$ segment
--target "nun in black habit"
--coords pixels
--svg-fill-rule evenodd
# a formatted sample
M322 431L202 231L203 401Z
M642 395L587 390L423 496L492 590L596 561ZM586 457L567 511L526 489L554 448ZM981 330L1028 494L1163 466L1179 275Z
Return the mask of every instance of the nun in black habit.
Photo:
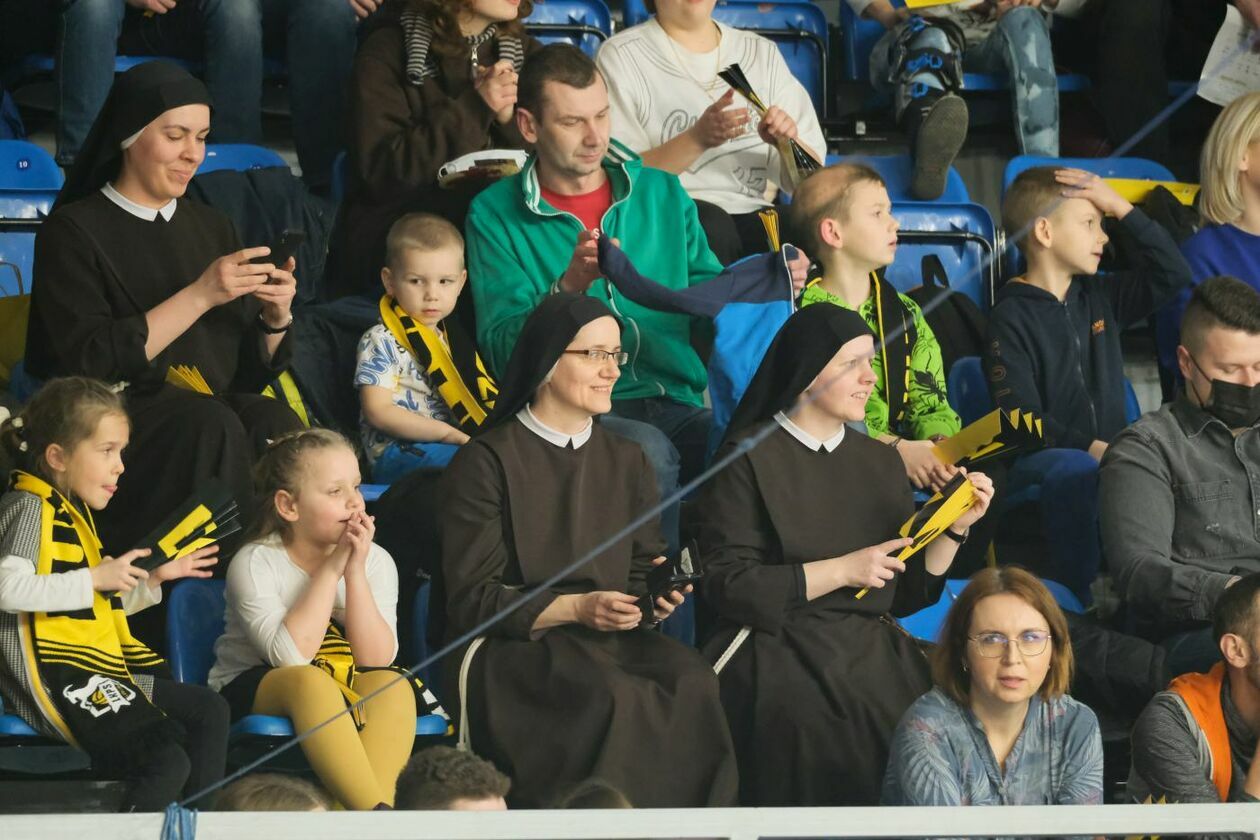
M133 428L124 472L112 503L96 519L107 553L124 553L209 476L225 481L244 507L251 497L250 464L267 440L301 425L287 405L258 394L286 366L294 284L292 260L280 267L264 261L268 248L242 248L230 218L183 195L204 156L211 115L209 94L202 83L175 65L156 61L139 65L117 78L52 212L37 234L31 316L26 349L27 368L38 378L80 374L127 386L123 391ZM187 366L204 383L199 392L167 381L172 366Z
M767 424L776 424L769 436L739 456L704 487L697 502L700 551L706 562L703 595L720 620L704 651L720 673L721 694L738 755L741 804L748 806L877 805L892 732L905 709L931 686L928 663L915 642L890 616L909 614L938 600L952 559L969 526L983 515L993 492L982 473L969 476L980 500L942 537L903 564L890 557L910 541L897 538L898 529L915 511L902 463L892 448L844 426L847 421L861 421L876 379L870 364L874 351L874 336L859 314L838 306L815 307L795 312L777 335L737 408L716 459L735 453ZM855 597L862 587L872 587L864 598Z
M564 293L545 297L527 321L510 360L495 409L473 441L463 447L446 470L442 538L450 636L460 636L512 605L519 605L452 661L447 686L460 686L460 738L511 777L513 807L545 807L576 783L595 775L615 786L637 807L689 807L734 805L737 785L734 754L712 670L695 651L653 629L684 597L657 598L652 622L643 623L636 597L645 592L645 576L665 547L656 516L522 604L527 594L658 505L653 469L637 444L603 430L592 418L611 409L611 391L622 363L620 326L602 301Z

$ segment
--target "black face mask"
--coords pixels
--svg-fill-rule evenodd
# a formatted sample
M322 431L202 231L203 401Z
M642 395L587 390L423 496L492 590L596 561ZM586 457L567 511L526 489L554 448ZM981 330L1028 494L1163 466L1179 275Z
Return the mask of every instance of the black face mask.
M1260 421L1260 384L1249 386L1211 378L1211 389L1207 400L1203 400L1195 388L1195 395L1205 410L1223 422L1231 429L1248 428ZM1192 363L1206 379L1206 374L1196 360L1191 356Z

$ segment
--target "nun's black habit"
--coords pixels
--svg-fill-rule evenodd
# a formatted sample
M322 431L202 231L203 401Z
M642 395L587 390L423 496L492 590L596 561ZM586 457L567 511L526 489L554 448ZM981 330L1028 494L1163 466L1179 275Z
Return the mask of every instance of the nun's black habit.
M164 62L147 62L118 77L67 180L56 208L37 233L31 319L26 348L27 369L38 378L83 374L113 383L129 382L124 394L133 427L117 496L96 518L106 552L116 555L130 549L201 482L212 475L228 483L244 506L251 498L250 468L253 455L267 439L299 425L296 416L282 403L259 396L259 391L285 367L287 341L267 360L258 319L261 303L249 295L209 310L153 360L146 359L147 322L145 313L197 280L213 261L242 247L228 216L181 196L168 222L160 212L150 222L113 203L101 190L119 176L123 158L122 143L169 110L191 104L210 104L207 88L183 70ZM216 396L205 396L164 383L169 365L195 365ZM215 572L222 575L225 559Z
M466 721L473 749L513 778L509 799L514 807L545 807L579 781L595 776L612 783L637 807L685 807L734 804L737 783L734 755L712 670L696 652L652 629L604 633L572 623L533 634L533 623L556 596L608 590L641 594L651 561L665 549L655 518L491 627L467 667ZM583 325L611 314L604 304L590 297L560 294L545 298L527 321L508 366L495 411L476 438L461 449L447 469L443 533L443 560L448 599L448 634L457 637L496 614L658 504L654 473L640 447L595 425L588 440L576 448L560 447L530 430L516 418ZM462 650L448 662L446 686L458 687Z
M916 644L887 614L906 615L938 599L944 580L928 574L921 555L909 561L905 574L858 600L854 589L842 588L807 602L804 563L838 556L892 539L915 508L902 464L894 449L849 429L835 450L812 449L778 426L764 441L732 462L704 487L696 503L701 553L706 563L703 595L721 621L703 651L716 664L745 625L752 631L720 671L721 693L739 759L741 804L759 806L816 805L877 805L892 732L905 709L930 687L928 664ZM799 311L788 320L772 344L735 413L717 457L724 457L781 411L787 411L844 344L871 331L858 315L844 308L814 306Z

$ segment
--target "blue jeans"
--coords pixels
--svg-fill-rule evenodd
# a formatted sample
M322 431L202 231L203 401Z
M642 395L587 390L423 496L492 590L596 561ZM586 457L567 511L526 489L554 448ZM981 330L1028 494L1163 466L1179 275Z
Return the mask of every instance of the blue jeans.
M373 464L372 477L374 483L383 484L391 484L416 469L441 469L446 467L459 449L459 445L436 443L421 443L401 444L396 442L388 445Z
M1005 14L983 41L968 46L963 55L964 71L1010 78L1016 136L1021 154L1057 157L1059 153L1059 110L1058 91L1048 27L1042 14L1032 7L1015 7ZM891 53L901 31L907 24L902 23L885 34L872 51L870 61L870 78L877 92L892 93L894 84L904 85L917 80L939 88L923 75L891 73ZM938 38L924 45L947 51L951 48L946 38Z
M347 0L200 0L206 28L206 80L216 105L212 133L214 142L260 143L262 139L261 112L264 32L283 35L288 69L293 138L304 179L311 188L326 188L331 182L332 161L343 145L340 131L346 115L346 90L356 47L356 17Z
M1086 606L1091 602L1090 585L1097 575L1101 560L1101 549L1098 525L1098 462L1084 450L1051 448L1017 458L1009 473L1009 493L1012 497L1033 485L1041 485L1039 504L1043 530L1049 545L1051 568L1046 576L1069 587Z

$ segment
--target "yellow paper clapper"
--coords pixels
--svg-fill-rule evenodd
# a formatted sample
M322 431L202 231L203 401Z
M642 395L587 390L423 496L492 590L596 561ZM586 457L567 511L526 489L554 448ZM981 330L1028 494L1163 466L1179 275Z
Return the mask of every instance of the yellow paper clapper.
M240 531L238 505L231 491L221 482L210 480L200 487L145 538L136 548L149 548L152 553L132 564L150 572L162 564L177 559Z
M179 364L169 366L166 375L166 381L179 387L201 394L210 395L214 393L196 366Z
M1015 409L1009 413L997 409L969 425L956 434L936 444L933 452L942 463L968 468L990 458L1012 454L1017 452L1035 450L1044 447L1043 425L1041 419L1032 414Z
M976 503L976 497L973 486L961 472L956 475L899 529L899 536L912 538L912 543L901 550L895 557L903 563L930 544ZM857 599L863 598L870 589L865 587L855 595Z
M1104 178L1105 182L1109 185L1123 198L1133 204L1140 204L1146 200L1152 190L1157 187L1164 187L1183 205L1192 206L1200 190L1200 185L1180 182L1158 181L1139 179L1117 178Z

